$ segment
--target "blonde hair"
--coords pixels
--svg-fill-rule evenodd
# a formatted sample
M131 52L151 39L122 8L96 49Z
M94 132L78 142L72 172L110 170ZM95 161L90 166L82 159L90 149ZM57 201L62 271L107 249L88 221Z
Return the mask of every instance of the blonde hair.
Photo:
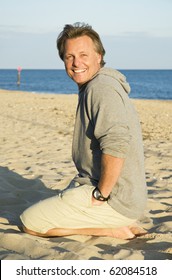
M95 49L97 53L101 55L102 58L100 64L102 68L105 64L104 60L103 58L105 54L105 50L102 43L100 38L98 34L95 30L92 29L92 26L89 25L84 23L77 22L72 25L71 24L67 24L65 25L63 30L59 35L57 39L57 48L61 59L64 60L65 43L67 39L71 39L83 36L85 35L91 38L95 46Z

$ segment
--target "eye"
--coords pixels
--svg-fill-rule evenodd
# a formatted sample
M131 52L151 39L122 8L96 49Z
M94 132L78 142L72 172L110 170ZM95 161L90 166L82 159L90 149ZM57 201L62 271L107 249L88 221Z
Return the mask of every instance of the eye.
M87 54L84 53L80 55L83 57L87 57Z
M67 55L66 57L65 55L65 60L72 60L73 58L73 56L71 55Z

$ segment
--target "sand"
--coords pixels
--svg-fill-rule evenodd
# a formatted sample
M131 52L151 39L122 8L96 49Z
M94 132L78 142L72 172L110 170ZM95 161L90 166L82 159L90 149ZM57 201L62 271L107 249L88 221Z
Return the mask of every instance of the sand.
M140 220L140 225L149 231L146 235L130 241L126 241L108 237L76 236L53 238L43 238L31 236L20 231L20 224L19 215L27 207L39 200L56 194L67 185L70 180L75 176L76 170L71 158L71 147L73 127L77 102L77 95L60 95L13 92L1 90L0 95L0 172L0 259L7 260L112 260L167 260L172 259L172 143L172 101L144 100L132 100L139 114L142 127L144 143L146 176L148 188L148 199L147 208Z

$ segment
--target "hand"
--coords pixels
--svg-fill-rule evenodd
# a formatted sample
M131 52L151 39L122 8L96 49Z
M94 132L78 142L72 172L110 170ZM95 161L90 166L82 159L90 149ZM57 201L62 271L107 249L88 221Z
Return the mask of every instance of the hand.
M103 204L104 203L106 202L102 201L96 200L92 195L92 206L99 206Z

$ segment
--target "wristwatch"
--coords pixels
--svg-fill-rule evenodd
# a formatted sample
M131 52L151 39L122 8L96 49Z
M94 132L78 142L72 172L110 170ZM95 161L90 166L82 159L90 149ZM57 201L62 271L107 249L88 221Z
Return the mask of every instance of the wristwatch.
M97 187L93 190L92 194L95 199L101 201L106 201L110 198L110 194L108 197L104 197L101 193L99 189Z

